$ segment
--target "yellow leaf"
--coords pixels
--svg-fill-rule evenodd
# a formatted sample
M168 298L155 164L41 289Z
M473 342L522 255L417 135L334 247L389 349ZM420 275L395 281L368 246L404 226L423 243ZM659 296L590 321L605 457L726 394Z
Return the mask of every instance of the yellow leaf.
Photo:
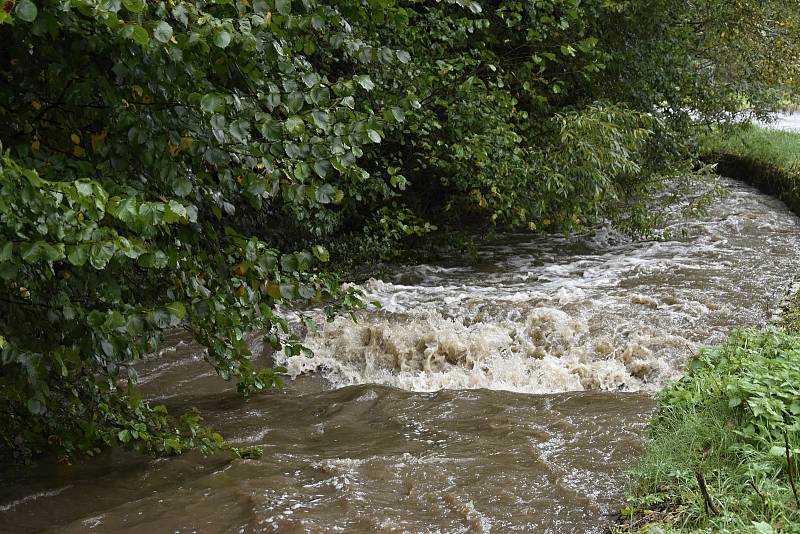
M174 35L170 38L170 42L174 43L172 44L177 44L177 41Z
M91 134L91 141L92 149L96 152L101 145L104 144L109 132L107 128L102 130L102 132L95 134Z
M73 153L76 157L81 158L85 155L85 150L81 147L79 145L75 145L73 148Z
M183 151L187 150L192 146L193 140L191 137L181 137L181 139L179 147L181 151Z
M37 100L33 100L31 104L34 109L36 110L40 110L42 106L41 107L41 103Z
M40 141L37 139L35 139L31 144L31 149L34 151L38 151L40 148Z
M170 155L174 158L175 157L180 153L180 149L179 146L171 143L169 143L169 151Z
M81 139L79 135L75 133L74 133L70 135L71 142L72 141L75 145L79 145L81 141Z
M133 85L132 88L132 92L137 95L141 97L143 93L143 89L141 86L137 85Z

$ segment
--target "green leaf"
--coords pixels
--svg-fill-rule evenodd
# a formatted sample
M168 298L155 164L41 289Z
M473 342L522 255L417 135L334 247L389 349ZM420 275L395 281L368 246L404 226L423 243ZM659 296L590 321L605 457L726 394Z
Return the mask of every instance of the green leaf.
M163 203L149 202L144 202L139 207L139 215L142 223L150 225L157 225L165 221L163 219L165 210L165 206Z
M324 184L315 191L315 199L321 204L326 204L331 202L333 196L336 192L336 189L330 184Z
M396 50L396 55L399 61L402 63L406 64L410 62L411 58L410 54L406 51L402 50L398 50L397 52Z
M91 182L86 180L79 180L74 182L77 192L81 195L87 197L93 195L93 186Z
M28 242L20 244L20 255L25 262L32 264L38 262L41 256L43 246L45 243L41 241L35 242Z
M165 307L173 317L174 317L178 320L182 320L187 314L186 308L183 303L179 302L173 302L166 305Z
M148 320L156 326L157 328L162 329L166 328L172 325L174 325L173 320L173 316L168 312L164 310L158 309L153 311L148 314Z
M320 31L324 28L325 24L325 19L321 16L316 14L311 16L311 25L315 30Z
M295 136L302 134L304 132L305 126L303 121L301 117L297 116L291 116L284 121L284 125L288 134Z
M330 255L328 250L324 246L320 245L315 245L310 248L315 257L322 262L328 262L330 259Z
M231 124L229 128L229 132L233 138L237 142L242 143L248 140L250 136L249 130L250 128L250 123L246 120L241 119L235 121Z
M215 33L213 39L214 44L219 48L224 49L231 43L232 37L230 33L224 30Z
M174 193L180 197L183 197L189 194L192 190L192 184L188 177L184 176L176 177L172 183L172 189Z
M45 243L42 249L42 256L44 260L49 261L58 261L64 259L65 255L65 247L63 243L57 243L53 245Z
M376 86L368 75L359 75L354 78L357 83L365 90L370 91Z
M134 24L129 24L125 29L125 35L141 46L145 46L149 43L150 39L148 32L141 26Z
M368 131L367 129L367 134L370 140L371 140L375 143L380 143L381 141L381 137L380 135L377 131L370 129Z
M115 310L108 314L107 318L103 326L108 330L112 330L123 327L125 324L125 319L119 311Z
M68 303L63 306L62 310L62 314L65 320L70 321L74 320L76 316L76 309L72 304Z
M95 269L100 270L104 269L114 254L116 247L114 243L110 241L98 243L91 246L89 257L89 262Z
M126 429L119 431L117 435L118 439L121 443L126 444L130 442L131 440L131 435L130 430Z
M313 72L312 72L302 74L302 79L305 84L308 88L312 88L320 82L320 78L319 75Z
M393 116L397 122L403 122L405 119L405 112L402 108L395 106L391 108L391 112Z
M275 3L276 11L280 14L286 16L291 14L291 0L276 0Z
M27 408L31 414L38 415L45 413L46 409L45 405L37 398L29 398L26 404Z
M147 268L161 269L166 267L168 259L166 255L163 251L158 250L152 253L146 253L139 257L137 261L142 267Z
M317 105L324 104L328 102L330 98L330 88L323 86L313 87L310 94L312 102Z
M209 93L204 95L201 99L200 104L202 110L207 113L214 113L223 111L225 107L225 102L224 98L220 95L213 93Z
M220 143L224 143L226 139L227 122L225 117L220 114L215 114L210 118L210 123L212 130L212 134L216 140Z
M278 121L271 118L266 118L259 125L259 130L264 138L270 141L278 141L282 139L283 130L281 122Z
M319 160L315 161L313 167L316 174L321 178L325 178L329 173L332 167L329 161L324 159Z
M129 197L122 199L113 196L109 204L109 213L121 221L127 224L132 224L137 222L139 214L139 205L137 199L134 197Z
M15 13L18 18L26 22L32 22L36 19L38 14L38 10L36 6L32 1L28 0L20 0L16 5Z
M328 113L324 111L319 110L315 110L311 112L313 122L316 126L324 131L328 131L330 127L330 117Z
M305 102L305 98L302 92L298 91L294 91L287 95L285 100L285 104L287 108L290 113L296 113L300 111L304 106Z
M131 335L136 336L141 335L144 331L144 322L143 318L137 315L131 315L127 318L125 327L127 332Z
M0 262L0 278L7 281L12 280L16 278L18 274L18 270L17 266L13 263L4 263Z
M154 30L153 34L156 40L162 43L167 43L173 35L173 29L167 22L162 20L163 21L159 21Z
M296 284L280 284L279 288L280 294L284 299L291 300L295 298L295 294Z
M123 6L129 11L135 13L139 13L143 11L145 6L145 0L122 0Z
M3 245L0 249L0 262L5 262L11 260L13 251L13 243L9 241Z
M298 287L299 296L304 299L309 300L313 298L316 294L315 288L307 285L303 284Z
M174 200L170 200L167 205L164 215L164 221L169 224L173 224L184 220L189 216L186 207Z

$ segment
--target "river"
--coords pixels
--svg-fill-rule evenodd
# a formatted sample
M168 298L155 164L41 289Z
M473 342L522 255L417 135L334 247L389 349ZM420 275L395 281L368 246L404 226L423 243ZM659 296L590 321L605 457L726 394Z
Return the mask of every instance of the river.
M286 389L243 401L203 363L200 349L176 334L160 356L142 365L142 390L155 401L167 403L174 411L196 405L216 427L236 444L264 446L263 459L230 461L222 455L204 459L194 454L154 461L116 450L84 464L6 471L0 486L0 519L3 532L332 532L604 532L623 503L627 470L641 452L646 423L654 407L652 393L679 375L688 358L699 346L721 341L736 324L765 325L795 271L800 250L800 221L780 203L736 182L722 181L728 196L714 203L706 215L686 221L673 214L667 224L675 237L661 241L632 241L612 232L573 238L506 235L480 246L478 262L460 259L409 268L361 284L369 299L382 304L360 313L358 324L341 317L306 336L315 356L291 358Z
M766 126L772 129L800 132L800 112L792 112L790 113L785 113L777 114L774 119L774 122L767 123Z

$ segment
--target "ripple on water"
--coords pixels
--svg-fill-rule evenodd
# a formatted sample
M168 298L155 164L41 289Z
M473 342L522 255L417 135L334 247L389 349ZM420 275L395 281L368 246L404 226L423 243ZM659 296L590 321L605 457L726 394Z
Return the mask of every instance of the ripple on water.
M4 531L99 532L449 532L604 532L624 495L625 470L641 451L641 439L653 402L647 394L614 392L652 390L678 375L686 358L699 344L720 340L734 325L764 323L796 266L799 221L776 202L740 185L730 184L731 194L700 220L669 222L678 240L634 243L611 231L577 239L506 236L482 248L481 262L418 266L362 285L369 297L384 306L361 313L358 324L340 318L305 338L316 354L311 358L295 357L286 362L294 379L285 390L242 400L233 387L211 375L198 347L175 336L169 351L142 364L142 391L178 411L196 404L212 424L236 444L263 446L264 458L231 462L219 456L204 459L194 455L152 462L117 450L82 466L42 466L31 472L8 470L0 479L0 518Z

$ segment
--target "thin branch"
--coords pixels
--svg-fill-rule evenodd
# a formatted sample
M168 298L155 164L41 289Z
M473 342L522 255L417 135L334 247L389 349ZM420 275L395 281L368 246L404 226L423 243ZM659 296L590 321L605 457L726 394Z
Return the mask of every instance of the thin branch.
M718 515L718 511L713 502L712 498L709 493L705 479L703 475L700 471L696 471L695 474L697 480L704 500L705 511L707 515Z

